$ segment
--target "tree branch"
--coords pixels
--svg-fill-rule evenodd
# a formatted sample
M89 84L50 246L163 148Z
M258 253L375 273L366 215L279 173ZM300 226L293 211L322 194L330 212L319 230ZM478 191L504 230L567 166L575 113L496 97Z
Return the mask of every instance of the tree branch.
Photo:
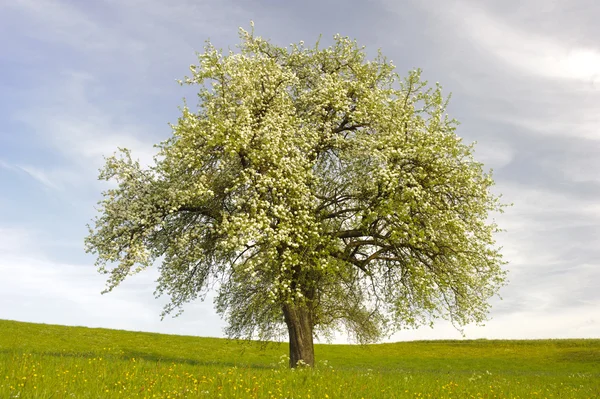
M368 237L371 235L362 230L354 229L350 230L345 230L339 231L333 234L335 236L333 237L342 238L353 238L364 237Z
M362 208L361 208L355 207L357 208L352 208L344 209L331 213L327 214L321 218L324 220L327 219L335 218L346 213L353 212L357 212L362 210Z
M197 213L203 216L207 217L216 221L220 218L218 216L214 211L214 210L208 207L204 206L181 206L176 210L181 211L193 213Z

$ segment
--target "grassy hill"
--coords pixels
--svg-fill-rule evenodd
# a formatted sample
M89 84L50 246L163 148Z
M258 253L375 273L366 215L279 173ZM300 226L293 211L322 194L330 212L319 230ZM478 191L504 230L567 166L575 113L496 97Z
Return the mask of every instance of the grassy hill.
M317 367L313 370L287 370L287 344L270 344L264 349L232 340L26 323L0 320L0 398L169 398L184 397L197 398L458 398L600 398L600 340L543 340L521 341L508 340L422 341L362 346L344 345L316 345Z

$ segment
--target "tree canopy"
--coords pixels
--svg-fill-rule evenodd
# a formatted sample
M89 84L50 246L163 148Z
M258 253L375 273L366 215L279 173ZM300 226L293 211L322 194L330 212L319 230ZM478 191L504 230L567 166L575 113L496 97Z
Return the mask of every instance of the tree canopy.
M170 138L159 144L154 164L144 169L126 148L108 158L99 178L119 183L104 192L98 215L86 239L86 251L96 254L98 270L108 274L107 291L158 260L160 264L156 293L170 296L163 316L216 289L215 309L228 320L227 334L232 337L272 340L287 332L290 340L290 365L314 362L312 339L344 328L358 342L373 342L398 329L429 324L442 316L457 326L485 321L489 308L488 301L506 281L502 258L492 235L499 230L489 215L504 208L492 191L493 179L474 158L474 145L465 145L456 133L457 122L446 114L447 100L439 84L432 86L421 79L421 70L412 70L402 79L382 53L368 61L365 49L349 38L336 35L330 47L306 46L302 42L283 48L240 28L240 51L225 53L208 43L182 84L198 86L199 105L194 111L185 104Z

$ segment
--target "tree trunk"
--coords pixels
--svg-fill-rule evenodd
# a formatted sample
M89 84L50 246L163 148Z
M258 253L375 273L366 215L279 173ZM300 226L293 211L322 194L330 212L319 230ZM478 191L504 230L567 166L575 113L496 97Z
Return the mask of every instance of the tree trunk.
M289 336L290 368L296 368L300 360L310 367L314 366L313 326L310 311L306 306L299 306L287 304L283 306L284 319L288 328Z

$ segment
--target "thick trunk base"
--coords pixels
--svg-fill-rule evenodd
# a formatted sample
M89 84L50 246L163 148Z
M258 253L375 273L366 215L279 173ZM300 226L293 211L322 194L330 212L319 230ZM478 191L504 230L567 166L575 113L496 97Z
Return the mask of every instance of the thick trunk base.
M289 332L290 362L290 367L294 368L298 366L298 361L311 367L315 366L314 365L313 324L311 315L309 309L303 306L288 305L284 305L283 309L284 317Z

